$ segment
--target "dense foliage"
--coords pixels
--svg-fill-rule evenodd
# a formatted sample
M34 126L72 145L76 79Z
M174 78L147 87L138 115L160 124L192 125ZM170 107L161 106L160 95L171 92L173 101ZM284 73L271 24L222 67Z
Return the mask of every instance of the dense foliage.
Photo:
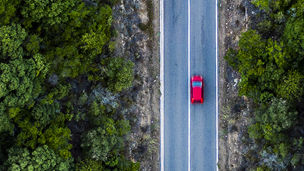
M0 135L0 170L131 170L139 170L139 163L135 163L127 159L124 155L125 147L124 143L130 130L129 121L116 109L119 105L113 106L103 103L107 97L81 96L80 93L91 95L96 87L102 85L102 89L112 93L118 98L121 91L125 91L132 86L133 78L133 62L122 57L112 56L115 32L112 25L112 6L116 1L112 0L91 2L79 0L0 0ZM73 140L74 134L80 134L80 141Z
M241 80L239 84L239 94L247 96L253 99L256 104L254 123L249 127L248 131L249 135L257 146L246 155L249 161L253 162L253 169L260 170L303 170L304 158L303 153L304 149L303 144L303 132L304 128L301 122L303 122L303 101L304 57L304 44L303 46L304 22L303 18L304 0L298 0L294 1L288 0L281 1L273 0L254 0L251 2L262 10L259 15L264 16L264 20L259 23L255 30L250 29L242 34L240 39L238 48L229 50L225 57L230 65L241 74Z

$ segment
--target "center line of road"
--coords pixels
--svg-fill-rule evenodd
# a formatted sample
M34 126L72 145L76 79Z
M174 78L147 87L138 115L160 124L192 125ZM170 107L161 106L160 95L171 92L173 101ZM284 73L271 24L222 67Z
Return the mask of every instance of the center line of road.
M190 136L191 138L190 133L191 133L190 128L190 0L188 0L188 101L187 99L188 103L188 171L192 170L191 169L190 162L191 161L190 158L190 152L191 148L189 147L191 147L190 140Z

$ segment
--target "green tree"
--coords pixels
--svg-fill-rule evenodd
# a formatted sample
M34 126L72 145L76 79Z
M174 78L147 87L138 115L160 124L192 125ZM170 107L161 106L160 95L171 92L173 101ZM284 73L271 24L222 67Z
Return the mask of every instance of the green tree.
M299 69L302 68L303 64L304 48L304 21L303 17L298 17L300 18L293 18L289 19L286 25L284 32L283 38L286 45L286 50L288 54L289 54L291 58L289 61L291 64L295 69Z
M65 121L72 119L72 115L60 113L61 114L56 114L55 118L49 121L49 125L44 125L38 121L32 121L31 117L28 116L24 118L22 115L18 115L15 119L15 121L21 130L17 137L17 146L25 146L34 149L39 145L47 145L51 148L58 154L62 157L67 159L71 157L70 148L71 150L72 146L69 142L71 139L71 132L69 128L65 126ZM44 112L50 112L48 111L41 111ZM37 114L33 115L37 117ZM49 114L43 114L47 116ZM38 111L33 111L36 112ZM42 118L45 119L47 118Z
M23 50L22 45L27 35L26 31L18 24L13 24L9 26L4 26L0 27L0 56L1 54L0 59L5 60L6 60L24 57L23 56Z
M15 124L11 123L10 118L9 119L8 115L4 114L0 114L0 133L7 132L8 132L12 134L13 133L14 125ZM3 113L3 112L4 111L0 112Z
M262 137L266 140L275 144L275 143L279 143L283 141L285 137L284 132L291 128L296 124L297 112L290 107L286 100L278 99L274 98L269 106L262 106L256 113L256 124L253 125L249 127L249 135L253 138L262 138Z
M231 65L240 73L242 78L239 84L239 94L248 96L252 98L257 102L259 101L263 102L268 101L273 97L277 96L278 89L278 85L280 85L285 74L285 68L288 68L290 64L288 62L288 56L284 50L284 44L281 42L274 41L270 39L266 41L262 39L260 35L256 31L250 30L244 33L243 33L239 42L239 50L229 50L225 58L228 62Z
M98 14L97 21L93 23L89 27L90 32L86 33L82 36L81 42L84 44L82 47L84 50L89 51L90 54L94 56L102 53L102 50L105 44L109 42L110 37L111 33L110 29L112 24L112 11L110 7L108 6L103 6L105 7L101 7Z
M134 79L133 71L134 63L130 61L123 58L117 57L115 58L106 58L101 61L103 68L101 75L102 75L107 86L110 90L115 92L119 92L128 88L132 86L133 79Z
M17 8L18 8L20 1L18 0L0 0L0 23L1 27L3 25L10 24L13 17L15 17Z
M47 42L47 46L49 46L46 56L48 61L52 62L52 72L55 72L62 77L76 77L80 74L84 74L90 72L98 71L98 68L96 71L96 61L98 57L108 45L109 40L113 35L111 27L112 25L112 11L110 7L106 5L95 7L86 6L82 3L79 3L69 14L70 20L62 25L59 25L60 30L54 28L57 38ZM46 39L53 36L54 34L47 35Z
M45 73L46 70L43 69L41 65L37 64L34 59L24 59L20 58L20 59L13 60L6 63L0 63L0 72L2 73L0 77L0 98L2 99L0 103L2 103L7 107L22 107L27 104L32 103L35 98L40 94L41 87L39 78L39 74L41 70Z
M40 45L42 41L42 39L37 35L30 35L30 37L29 35L25 45L25 48L30 55L33 55L38 53L40 49Z
M66 160L55 154L53 150L52 150L45 145L44 146L38 147L33 151L32 152L25 148L11 148L9 151L8 158L6 162L4 164L9 171L35 170L53 170L64 171L68 171L72 166L71 160Z
M59 116L60 112L60 104L57 102L55 102L51 104L36 104L33 108L31 113L30 113L34 120L35 120L42 125L45 126L51 123L53 119L55 119L58 114Z
M278 90L277 88L278 94L279 96L286 99L290 101L295 100L297 100L301 98L303 94L303 75L296 71L289 71L287 75L283 77L282 82L282 83L278 85Z
M94 160L88 159L85 160L80 162L76 164L76 171L101 171L103 170L103 166L102 162Z
M67 22L69 18L68 15L69 13L79 0L71 0L67 1L61 0L57 1L47 0L24 0L24 2L21 11L22 16L27 20L25 20L26 26L32 27L31 26L33 22L44 24L46 24L46 26L51 26L62 23Z
M97 128L89 131L85 134L82 137L82 142L81 147L85 149L84 150L86 154L86 156L92 159L102 161L108 161L109 158L110 160L111 155L111 151L119 151L120 148L121 150L122 144L122 139L116 135L116 130L113 121L110 120L112 119L109 119L106 127L105 125L104 128L100 127Z
M292 0L261 0L252 0L251 2L256 6L263 10L264 10L269 13L274 13L283 11L291 5L292 1Z

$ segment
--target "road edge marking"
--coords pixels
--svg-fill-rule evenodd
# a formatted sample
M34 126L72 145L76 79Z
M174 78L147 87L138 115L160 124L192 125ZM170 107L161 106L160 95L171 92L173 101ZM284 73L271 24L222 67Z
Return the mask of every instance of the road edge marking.
M218 147L219 149L218 144L218 0L215 0L216 5L215 9L216 13L215 15L216 19L216 170L218 171L219 167L218 169Z
M164 171L164 15L164 0L160 0L160 94L161 92L160 99L160 121L161 135L160 142L160 156L161 164L160 162L161 171Z
M191 169L191 140L190 142L191 136L191 127L190 109L190 30L191 32L190 27L190 0L188 0L188 101L187 99L188 103L188 171L192 170Z

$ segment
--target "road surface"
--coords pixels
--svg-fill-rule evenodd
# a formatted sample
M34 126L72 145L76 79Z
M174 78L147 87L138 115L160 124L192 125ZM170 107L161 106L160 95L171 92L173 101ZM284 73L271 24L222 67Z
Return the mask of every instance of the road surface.
M217 95L216 87L217 83L216 56L216 4L215 0L163 0L163 50L163 98L163 135L162 139L163 151L162 168L166 171L184 171L188 170L199 171L215 171L217 167L217 147L216 130L217 121L216 117L217 113ZM204 104L189 104L189 84L190 76L196 74L203 75L205 82L205 99Z

